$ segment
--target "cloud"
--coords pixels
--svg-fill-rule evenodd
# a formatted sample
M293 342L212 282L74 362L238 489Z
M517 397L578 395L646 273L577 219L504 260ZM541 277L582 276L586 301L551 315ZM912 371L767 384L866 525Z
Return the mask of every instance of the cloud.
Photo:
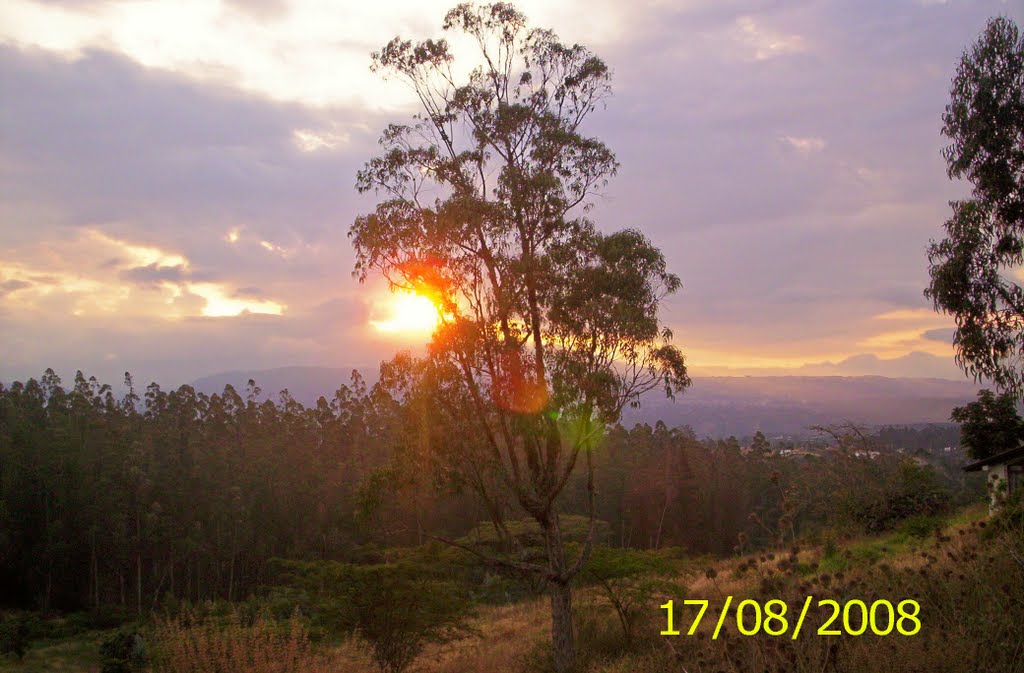
M104 316L133 317L158 316L170 320L202 315L214 317L235 316L245 312L282 314L287 304L275 299L238 296L230 280L217 280L213 272L197 269L182 255L155 247L121 240L92 229L84 229L72 240L55 242L36 242L11 251L9 256L0 258L0 286L6 290L2 297L3 304L26 315L43 312L62 307L74 316L100 317ZM90 257L107 260L94 266L80 263L81 259Z
M357 167L372 153L376 134L366 131L354 132L349 150L343 153L304 153L293 145L295 128L334 128L347 122L384 126L373 118L343 110L312 110L301 106L274 103L228 90L200 85L180 76L146 70L121 57L96 51L70 61L39 51L0 47L4 91L11 91L1 112L5 220L32 219L40 231L68 226L84 226L126 238L143 231L145 239L161 247L182 250L194 263L240 272L248 255L242 243L268 240L288 249L340 243L339 252L350 255L341 220L355 216L358 200L354 192L337 186L352 184ZM241 233L242 241L231 256L215 243L232 231ZM46 203L43 213L28 213Z
M955 333L955 328L939 328L925 331L922 336L926 339L935 341L946 344L952 344Z
M143 285L157 286L164 282L182 282L188 275L185 265L181 264L170 266L161 266L155 262L146 266L133 267L120 272L120 277L131 282Z
M43 47L69 55L100 49L116 52L145 67L174 72L217 85L234 87L279 101L297 102L313 106L347 105L372 110L407 110L416 100L408 88L389 86L369 70L370 54L396 35L440 37L443 16L455 4L446 0L397 0L363 3L310 0L209 0L119 3L98 1L37 3L31 0L7 0L0 12L0 42ZM619 3L608 0L580 1L525 0L516 4L535 21L566 33L582 33L603 43L621 39L635 12ZM467 41L455 39L452 46L460 50Z
M809 154L822 151L826 147L826 143L824 139L817 137L799 137L786 135L781 137L780 139L797 151L803 154Z
M367 53L395 34L434 35L445 6L336 5L317 21L312 2L266 3L250 12L238 3L35 3L13 0L0 10L0 182L0 340L5 347L0 376L38 374L46 366L87 367L115 354L111 367L136 369L141 376L184 380L216 370L302 364L361 365L418 342L382 341L368 329L369 312L382 301L383 285L360 287L349 276L354 256L345 233L354 216L372 209L373 197L354 193L354 172L377 151L377 131L390 121L407 121L408 92L367 73ZM957 59L991 14L1009 10L992 0L923 9L913 3L845 3L655 2L627 7L600 1L526 7L543 26L549 18L566 40L591 45L613 67L616 96L585 127L616 151L623 167L589 214L601 228L638 227L662 248L685 289L665 302L665 315L693 366L745 371L928 372L957 376L948 344L936 336L951 326L920 295L928 280L924 246L940 232L950 201L965 191L947 180L937 128Z
M265 19L269 18L276 19L282 19L289 9L289 3L285 0L224 0L224 5L228 8L260 18Z
M328 151L348 144L352 138L348 132L327 130L319 131L307 129L297 129L293 131L294 142L300 150L307 152Z
M789 54L800 53L806 49L805 40L800 34L786 34L766 29L758 24L754 17L747 15L736 18L737 39L750 50L755 60L765 60Z
M359 362L379 360L404 343L382 344L370 336L366 303L384 291L380 283L361 287L351 279L352 250L344 232L368 201L350 188L357 168L373 153L382 119L341 109L315 109L270 100L144 68L123 57L95 50L72 60L38 50L0 47L5 105L0 110L0 176L5 186L0 206L0 282L8 289L0 300L0 337L6 346L0 376L36 374L57 361L72 370L117 354L118 363L155 378L203 375L208 366L322 362L345 366L348 354L360 354ZM305 153L294 145L293 130L355 128L345 148ZM134 338L152 347L134 348Z
M24 280L14 279L10 279L0 283L0 297L7 295L22 289L32 287L32 283Z

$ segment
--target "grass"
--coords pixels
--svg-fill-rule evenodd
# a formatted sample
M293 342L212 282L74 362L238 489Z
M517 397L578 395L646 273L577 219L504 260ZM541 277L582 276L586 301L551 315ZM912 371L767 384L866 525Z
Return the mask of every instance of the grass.
M12 657L0 657L0 673L97 673L100 669L99 647L101 643L115 631L91 631L60 639L36 641L20 663Z

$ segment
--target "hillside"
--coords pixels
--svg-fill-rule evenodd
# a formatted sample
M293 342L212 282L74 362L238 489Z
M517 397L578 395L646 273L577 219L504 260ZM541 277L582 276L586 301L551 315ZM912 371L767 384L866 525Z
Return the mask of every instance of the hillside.
M578 591L574 608L582 671L589 673L637 673L657 670L669 673L764 671L916 671L934 673L991 670L1019 673L1024 665L1011 651L1024 645L1020 597L1024 579L1017 558L1022 551L1020 522L1010 518L985 520L985 506L975 504L946 519L915 518L884 535L842 538L826 532L777 549L720 559L680 556L672 550L644 553L667 560L672 569L662 576L638 575L609 584L617 599L629 601L637 633L631 642L625 642L606 587L591 582ZM415 662L419 673L512 672L542 671L549 651L547 600L537 596L501 605L479 605L464 636L444 644L429 644ZM0 672L84 673L98 670L97 647L117 631L104 628L37 640L22 663L0 656ZM893 626L913 633L872 634L865 619L863 637L850 637L862 624L856 615L830 620L830 607L812 604L798 638L791 638L799 607L808 595L814 601L890 603L895 607ZM368 650L355 638L327 645L306 659L309 673L374 673L378 670ZM694 637L685 636L698 608L687 605L679 610L675 628L682 632L673 638L659 635L667 617L662 602L681 596L710 603ZM745 625L757 635L737 634L736 607L746 598L765 606L771 599L787 603L787 622L753 621L754 606L747 604ZM251 670L261 673L283 670L268 663L282 655L267 648L269 643L243 641L269 659ZM246 637L244 628L222 632L223 659L230 659L232 639ZM719 612L728 597L732 602L720 638L712 638ZM999 632L1007 647L979 648L983 634ZM199 632L172 631L172 644L192 643ZM988 665L967 669L962 652L975 649L975 662ZM886 610L879 610L872 629L886 630ZM782 637L764 634L766 626L786 630ZM827 637L817 632L830 626L844 633ZM49 628L67 632L66 620L57 620ZM900 605L907 600L917 601L919 611ZM661 592L671 586L672 596Z

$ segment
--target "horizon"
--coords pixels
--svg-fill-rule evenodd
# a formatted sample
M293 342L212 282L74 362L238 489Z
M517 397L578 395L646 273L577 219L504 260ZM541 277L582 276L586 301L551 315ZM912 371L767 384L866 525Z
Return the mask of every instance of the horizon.
M354 370L369 382L377 379L379 365L347 365L286 364L269 367L253 368L236 368L216 370L183 380L159 380L154 377L139 376L136 372L129 370L105 379L88 368L78 368L60 370L50 367L26 376L0 376L0 384L8 386L16 382L24 383L31 379L39 380L47 369L52 369L66 388L80 370L87 380L92 376L98 383L111 385L115 390L123 386L124 373L130 374L137 385L141 382L158 384L167 389L175 389L184 385L191 386L201 381L232 376L248 376L293 370L334 371L349 376ZM867 373L807 373L803 371L783 370L773 374L774 370L733 373L715 370L708 372L698 370L690 376L695 381L705 379L878 379L916 381L937 381L960 384L977 388L992 387L989 383L974 381L969 376L949 377L929 375L898 375Z
M748 437L760 430L777 437L820 437L815 427L851 422L865 428L942 426L957 425L948 418L951 408L972 402L980 385L969 381L937 378L897 378L874 375L832 376L698 376L686 395L669 401L653 391L643 396L638 407L624 409L618 422L625 427L663 422L670 427L688 427L702 437ZM280 395L287 391L290 398L307 408L315 408L322 397L330 403L342 386L351 386L351 373L357 370L370 389L378 382L377 372L371 367L334 367L286 366L263 370L232 370L169 385L167 381L155 381L165 393L189 386L199 395L220 396L230 384L243 398L248 396L247 380L253 379L259 390L256 400L283 404ZM127 394L127 388L120 381L98 380L98 384L110 384L115 398ZM153 382L133 376L137 394ZM58 373L66 390L74 379ZM0 380L6 388L10 383Z

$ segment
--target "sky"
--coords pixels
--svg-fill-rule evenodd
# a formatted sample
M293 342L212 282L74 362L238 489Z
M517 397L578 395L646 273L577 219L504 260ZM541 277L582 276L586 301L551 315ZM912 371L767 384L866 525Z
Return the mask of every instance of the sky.
M0 17L0 381L38 376L49 366L67 378L77 369L114 383L130 370L138 379L176 385L214 372L295 365L372 366L400 349L422 347L426 334L381 328L393 320L394 301L381 281L360 285L352 276L354 254L346 232L356 216L372 210L375 197L354 191L355 172L376 153L378 133L390 122L407 121L416 110L410 89L370 72L370 53L394 37L438 37L450 2L285 0L3 0ZM921 294L928 281L925 246L940 235L952 201L969 191L946 177L940 122L958 60L992 15L1004 14L1024 24L1022 6L997 0L823 0L533 1L518 4L533 22L596 51L612 68L614 94L588 127L615 151L622 167L589 214L602 229L638 228L660 247L684 288L664 303L664 316L695 375L871 375L963 378L952 359L952 319L935 313Z

